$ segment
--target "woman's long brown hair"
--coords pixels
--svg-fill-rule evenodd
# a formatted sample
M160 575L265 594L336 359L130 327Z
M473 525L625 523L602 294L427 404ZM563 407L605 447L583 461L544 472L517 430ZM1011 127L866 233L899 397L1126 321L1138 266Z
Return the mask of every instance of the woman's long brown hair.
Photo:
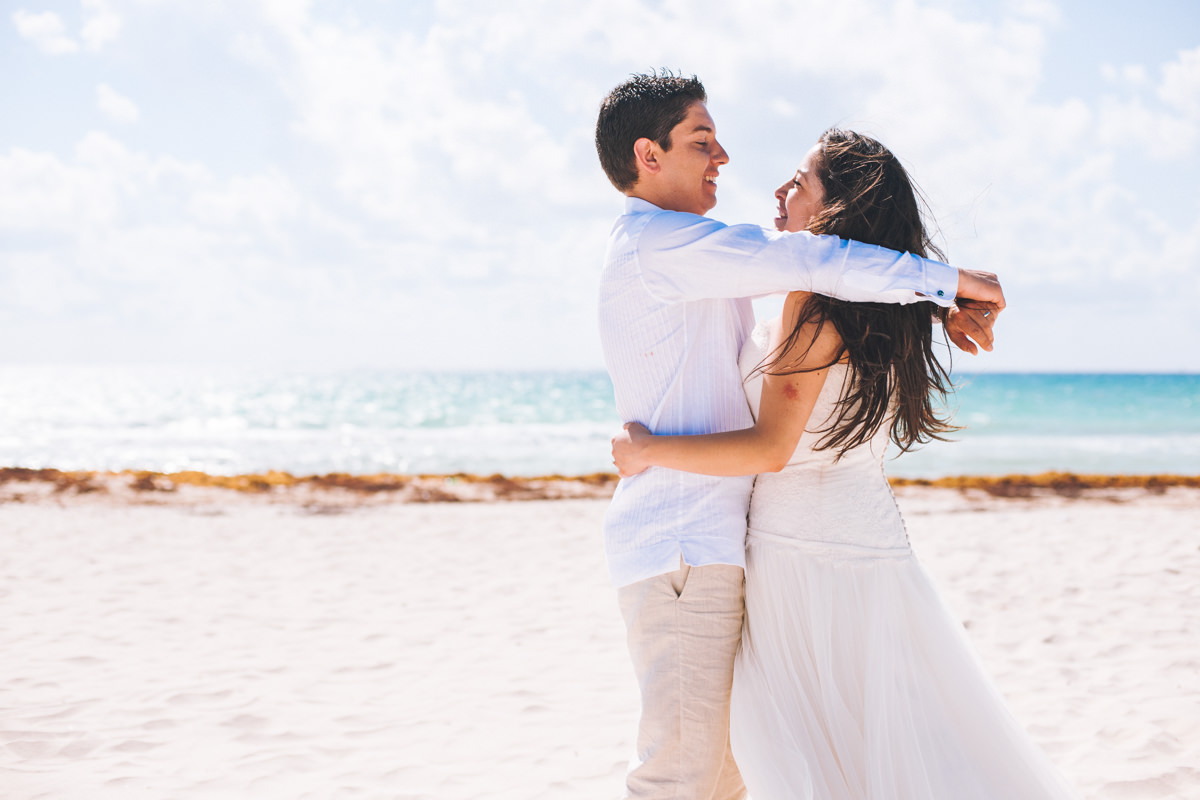
M935 411L934 396L944 401L950 386L949 374L935 356L932 347L932 306L923 302L908 304L853 303L813 294L802 307L795 327L763 372L777 375L824 369L845 358L849 365L835 420L824 428L816 449L838 449L837 458L870 439L893 412L889 437L903 451L957 429ZM854 132L833 128L822 134L814 172L825 190L824 206L810 221L806 230L945 260L943 253L932 243L923 222L916 191L900 161L878 141ZM786 354L799 345L806 355L825 323L832 324L843 342L839 351L827 364L799 370L782 368Z

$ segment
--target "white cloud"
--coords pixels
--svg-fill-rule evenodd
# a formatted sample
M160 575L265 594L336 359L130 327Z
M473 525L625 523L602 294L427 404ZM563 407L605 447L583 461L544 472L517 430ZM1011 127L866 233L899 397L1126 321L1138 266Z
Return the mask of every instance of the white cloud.
M342 202L354 207L386 244L412 255L404 260L409 275L493 275L515 269L511 249L542 253L549 245L528 243L513 229L540 218L554 218L606 196L603 185L596 185L590 147L591 108L578 129L565 132L529 102L529 95L546 87L522 74L504 78L478 59L506 35L502 29L435 23L422 39L405 32L351 24L336 24L310 16L303 8L268 3L262 13L271 29L263 35L238 35L233 52L250 63L270 71L294 100L296 134L329 157L330 179ZM507 14L489 20L507 28ZM595 187L581 193L578 186Z
M1178 53L1177 59L1161 65L1162 80L1156 87L1151 83L1148 70L1142 65L1127 66L1123 71L1126 83L1136 90L1131 96L1103 98L1100 103L1098 137L1104 145L1138 147L1150 158L1161 161L1173 161L1195 153L1200 139L1200 47Z
M58 14L51 12L34 13L21 9L13 13L12 18L19 35L35 44L41 51L51 55L58 55L76 52L79 48L78 44L66 34L62 21Z
M21 9L14 12L12 16L17 31L24 38L32 42L45 53L55 55L74 53L80 51L80 43L67 34L63 21L57 13L50 11L35 13ZM108 0L81 0L83 19L80 35L83 46L90 51L98 51L118 36L122 26L122 19L112 8Z
M64 232L70 228L69 220L74 212L74 186L76 178L54 155L14 147L6 157L0 157L0 218L3 222L3 228L16 233L37 231L52 232Z
M1 315L42 314L75 330L97 314L128 331L169 331L196 351L231 353L253 336L263 359L304 349L336 360L339 348L394 363L428 366L599 365L593 306L595 275L618 198L596 166L591 129L600 97L629 73L663 65L701 74L732 162L722 173L719 219L766 222L774 205L770 193L823 127L837 123L871 132L897 152L929 196L955 262L999 271L1012 291L1013 319L1060 313L1080 327L1095 314L1070 307L1114 292L1138 314L1156 302L1183 303L1158 289L1200 274L1200 228L1164 207L1154 188L1127 176L1170 156L1187 180L1196 176L1200 49L1183 51L1166 63L1112 67L1107 95L1045 94L1047 34L1071 28L1050 0L1017 0L981 15L959 1L893 3L853 0L822 6L784 1L696 9L684 0L571 4L514 0L502 9L481 1L358 6L353 13L337 5L271 0L180 6L85 0L80 45L92 51L122 36L120 59L94 58L115 70L96 75L134 94L137 104L101 83L95 101L115 121L148 117L128 144L79 124L74 151L47 152L38 139L0 153ZM160 121L206 93L246 99L271 110L251 119L214 120L214 125L269 127L269 147L230 156L204 139L154 138ZM145 33L188 30L187 58L206 58L215 82L198 73L194 94L164 97L117 68L146 57ZM56 15L20 12L30 41L71 41ZM1068 341L1054 357L1068 363L1083 351ZM33 296L55 284L72 286L51 301ZM172 56L156 43L156 59Z
M97 85L97 107L111 120L121 123L129 123L136 122L140 115L138 107L132 100L116 91L106 84Z
M1097 134L1100 141L1107 146L1143 147L1147 158L1160 161L1173 161L1194 152L1200 129L1197 124L1197 120L1184 118L1172 113L1149 107L1140 96L1127 100L1107 99L1101 103Z
M1052 28L1062 21L1062 12L1055 0L1016 0L1012 4L1013 12L1032 20L1039 21Z
M106 134L92 131L80 141L71 160L17 150L0 159L0 212L4 212L4 228L21 237L8 251L17 275L51 251L75 272L73 284L99 292L111 282L138 282L150 296L176 282L178 276L200 271L210 273L224 255L255 248L253 224L231 233L192 211L196 199L222 193L235 196L247 193L243 183L217 180L204 166L137 154ZM243 206L250 206L260 195L243 200ZM229 273L230 266L220 266L217 273Z
M1110 64L1103 64L1100 68L1101 75L1109 82L1116 85L1124 85L1132 87L1144 86L1149 81L1149 74L1145 66L1140 64L1128 64L1120 67Z
M345 330L369 331L378 341L360 343L377 363L416 347L417 341L390 341L383 336L403 318L417 322L431 311L427 290L404 292L416 286L399 266L422 250L372 238L361 226L313 203L287 176L272 168L222 178L202 164L136 152L106 133L90 132L81 139L70 159L15 149L0 158L0 231L6 244L0 278L0 315L7 323L41 329L49 319L70 320L67 329L91 331L82 345L76 336L62 334L62 347L104 348L115 342L141 342L151 357L168 358L181 346L190 357L230 360L283 357L302 341L323 359L336 359L348 343L337 338ZM365 308L379 318L362 320Z
M84 22L81 32L81 38L84 44L89 50L98 51L106 44L116 39L122 27L122 21L119 15L114 11L106 0L80 0L84 14Z
M1164 102L1195 120L1200 116L1200 46L1192 50L1181 52L1178 59L1164 66L1162 83L1159 88L1157 94Z

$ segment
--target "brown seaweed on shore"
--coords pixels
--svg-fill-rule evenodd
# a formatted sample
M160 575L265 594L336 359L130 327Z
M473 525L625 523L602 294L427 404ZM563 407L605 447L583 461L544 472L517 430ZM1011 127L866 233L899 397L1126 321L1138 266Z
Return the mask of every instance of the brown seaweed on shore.
M383 502L431 503L473 501L512 501L567 498L602 498L610 496L619 478L613 473L595 473L578 476L551 475L533 476L478 475L469 473L404 475L396 474L351 475L342 472L298 477L283 471L227 476L194 471L164 473L149 471L96 472L10 467L0 469L0 485L19 483L49 487L51 495L108 494L114 492L148 496L167 495L186 487L235 491L239 493L292 497L297 491L304 497L322 496L377 497ZM1200 475L1089 475L1061 472L1048 472L1034 475L958 476L933 479L892 478L894 487L924 487L984 492L998 498L1027 498L1038 496L1078 497L1091 490L1138 489L1158 495L1173 487L1200 488ZM8 491L0 500L22 500L26 494Z
M332 488L344 489L357 492L372 493L397 491L410 485L412 481L412 476L392 474L352 475L345 473L331 473L323 475L311 476L303 480L315 487L327 489Z
M1200 476L1168 475L1089 475L1054 471L1032 475L981 476L955 476L936 479L918 479L892 478L888 481L894 486L921 486L967 490L981 490L995 497L1029 497L1038 494L1050 494L1068 497L1080 496L1085 490L1108 489L1143 489L1153 493L1161 493L1172 487L1200 488Z
M271 494L285 496L293 490L303 490L306 495L316 492L324 494L339 493L362 497L378 496L400 502L425 503L500 500L530 500L566 497L606 497L618 479L616 475L596 474L574 477L556 475L536 477L511 477L499 474L483 476L468 473L407 475L395 474L354 475L343 473L297 476L281 471L270 471L262 474L218 475L197 471L162 472L131 470L117 472L83 471L68 472L50 468L0 467L0 486L16 483L48 487L53 494L83 494L93 492L113 492L147 496L165 495L178 492L184 487L225 490L246 494ZM27 498L27 492L7 491L0 500L19 501Z
M71 492L78 494L105 491L105 486L96 480L98 473L91 471L62 471L51 468L32 469L16 467L0 468L0 486L11 482L30 483L35 482L53 484L55 493Z

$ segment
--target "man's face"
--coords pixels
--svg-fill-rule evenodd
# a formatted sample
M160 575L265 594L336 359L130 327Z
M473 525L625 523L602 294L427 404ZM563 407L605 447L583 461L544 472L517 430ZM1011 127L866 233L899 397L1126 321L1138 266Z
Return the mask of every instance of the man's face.
M728 155L717 141L714 122L703 103L694 103L689 109L686 117L670 131L671 150L657 152L661 170L658 177L662 191L660 195L669 210L681 211L704 215L716 205L717 177L719 167L729 161Z

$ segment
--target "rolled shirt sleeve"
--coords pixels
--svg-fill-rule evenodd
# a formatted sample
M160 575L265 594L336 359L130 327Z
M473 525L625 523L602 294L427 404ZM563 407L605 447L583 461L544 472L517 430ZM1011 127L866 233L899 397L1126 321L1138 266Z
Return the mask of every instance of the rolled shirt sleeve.
M729 225L701 216L677 212L660 212L648 221L637 246L646 290L666 302L719 298L751 297L790 291L807 291L855 302L886 302L904 304L928 300L944 307L953 304L958 282L958 270L938 261L832 236L780 232L753 225Z

